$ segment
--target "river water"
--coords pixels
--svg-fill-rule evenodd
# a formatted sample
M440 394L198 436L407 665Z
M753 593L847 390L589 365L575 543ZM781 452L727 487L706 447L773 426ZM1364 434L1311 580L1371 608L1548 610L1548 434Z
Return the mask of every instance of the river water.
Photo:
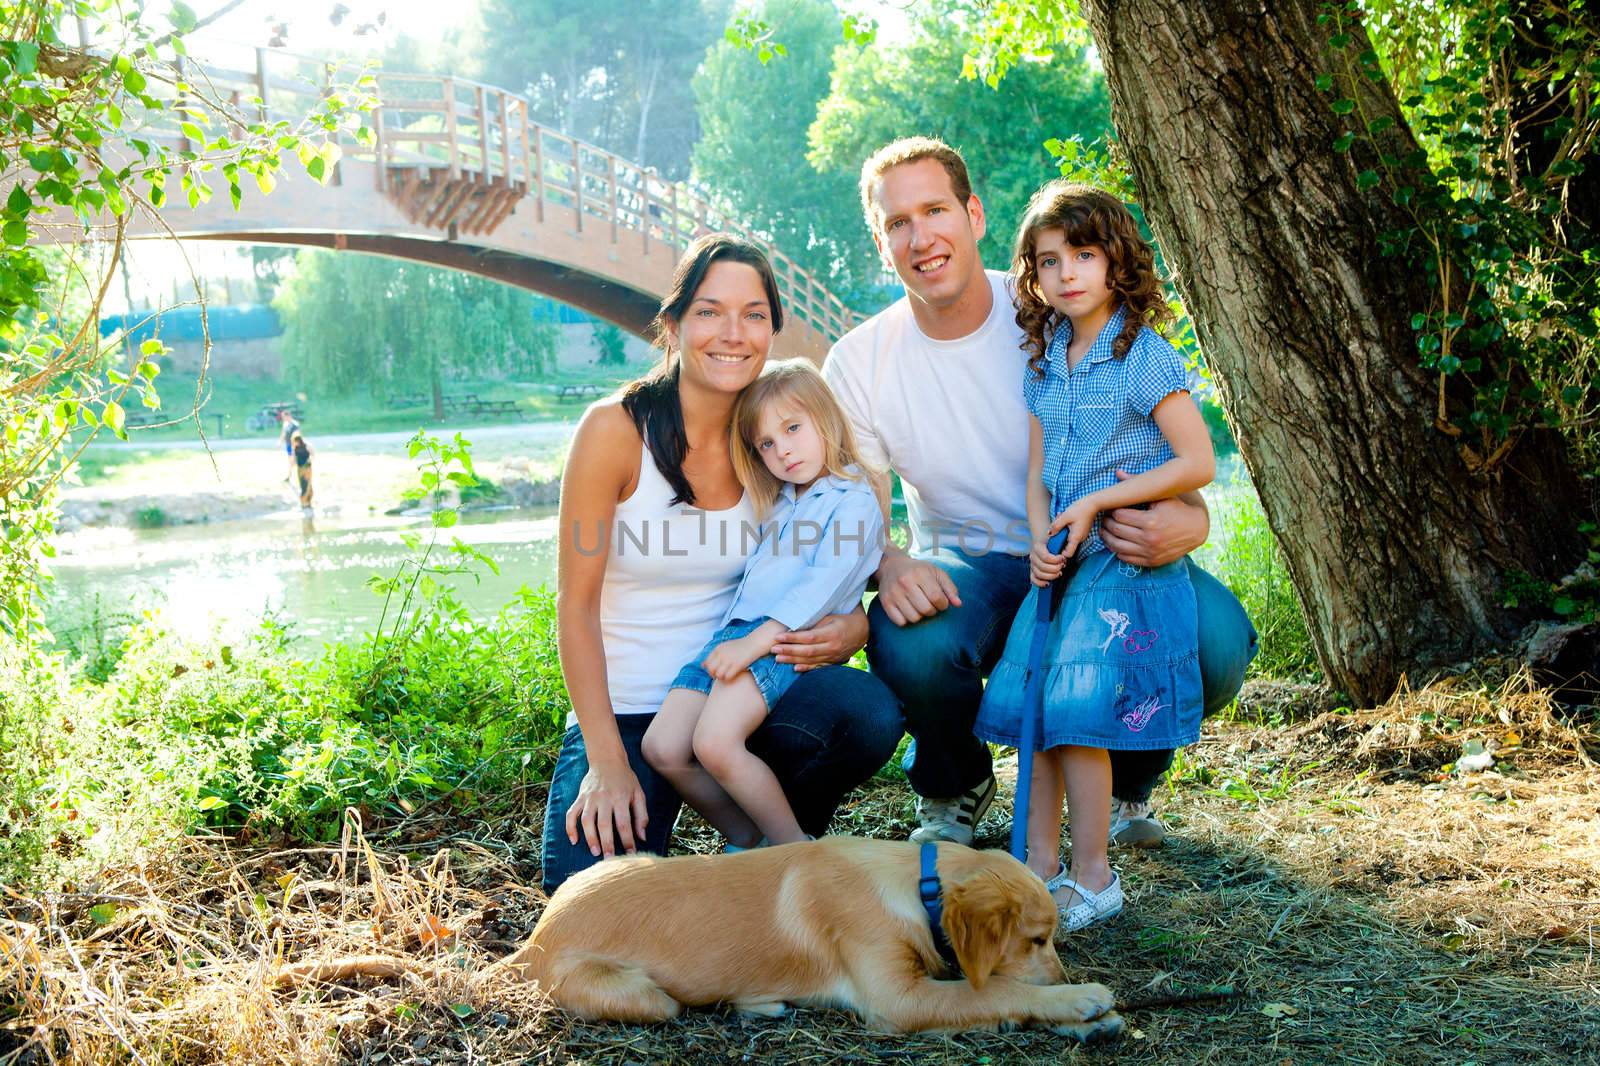
M302 651L359 637L375 625L385 601L366 586L373 576L393 577L416 553L401 541L406 531L433 536L429 518L386 515L416 476L404 449L409 433L328 435L317 438L317 511L307 522L283 482L284 460L273 438L228 443L212 457L187 443L107 446L97 454L101 466L115 465L76 492L82 497L157 500L173 513L191 511L210 494L226 489L277 507L261 517L144 528L85 527L58 537L50 618L58 634L83 628L96 614L122 621L154 610L163 626L186 637L201 638L219 630L230 637L254 629L267 614L289 625L292 640ZM474 563L474 575L441 575L476 618L491 618L525 585L555 584L557 518L554 507L467 511L458 524L437 534L441 549L457 537L494 559L500 574ZM575 427L568 422L469 428L479 463L499 478L506 462L531 462L553 474ZM435 564L455 557L438 550Z
M365 518L353 521L320 518L308 523L293 509L281 515L226 523L143 530L88 530L69 536L55 568L54 613L60 628L83 624L97 603L102 616L124 616L154 609L165 627L195 639L219 630L231 634L248 631L268 614L289 624L293 641L303 649L353 639L376 624L385 599L366 587L371 576L391 576L417 555L400 540L406 529L423 534L425 544L433 531L428 519ZM438 532L441 547L456 537L490 556L500 568L499 576L474 563L475 578L458 574L438 578L452 586L475 617L492 617L524 585L554 584L556 519L554 507L467 514L456 527ZM436 549L435 562L452 557Z

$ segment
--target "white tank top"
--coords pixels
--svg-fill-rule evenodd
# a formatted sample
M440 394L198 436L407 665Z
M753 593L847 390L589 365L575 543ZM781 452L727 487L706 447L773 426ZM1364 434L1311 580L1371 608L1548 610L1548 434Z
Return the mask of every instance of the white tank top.
M657 468L648 446L642 446L638 483L634 493L616 508L601 595L601 626L611 704L616 715L657 712L675 676L712 636L737 590L748 550L758 546L757 537L744 535L745 528L756 529L755 513L746 493L732 508L711 512L672 502L674 491Z

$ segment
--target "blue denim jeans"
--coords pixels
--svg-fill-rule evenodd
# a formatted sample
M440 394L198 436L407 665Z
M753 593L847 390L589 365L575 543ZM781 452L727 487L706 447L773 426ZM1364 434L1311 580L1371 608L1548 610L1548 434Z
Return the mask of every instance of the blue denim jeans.
M970 554L943 546L925 557L947 570L963 604L902 628L891 622L876 599L869 611L868 659L872 669L900 699L913 742L906 753L905 768L912 787L920 795L938 798L955 796L978 785L993 772L990 749L972 733L983 691L983 680L999 660L1010 626L1030 587L1028 560L1000 553ZM1188 560L1196 601L1204 714L1226 707L1241 688L1246 668L1256 652L1256 634L1237 598L1212 576ZM1111 752L1114 795L1123 800L1145 801L1172 762L1172 750Z
M802 673L747 742L750 751L765 761L778 777L804 831L822 835L844 796L874 774L892 756L905 728L896 697L881 680L864 671L842 666L831 666ZM566 836L565 819L589 766L581 732L576 724L567 730L552 778L543 831L542 885L550 893L569 877L599 861L580 836L576 846ZM616 719L629 762L646 797L649 820L642 849L664 855L682 802L674 789L642 757L640 743L653 715L623 715Z

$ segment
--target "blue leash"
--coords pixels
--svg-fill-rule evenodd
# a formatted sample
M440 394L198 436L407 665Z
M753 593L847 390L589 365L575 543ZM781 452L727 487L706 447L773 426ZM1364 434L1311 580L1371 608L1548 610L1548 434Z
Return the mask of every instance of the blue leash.
M1054 614L1059 592L1070 579L1078 564L1078 557L1067 559L1062 575L1052 585L1039 589L1036 598L1036 620L1029 649L1028 666L1024 690L1024 703L1020 742L1018 748L1018 767L1010 850L1012 855L1020 861L1026 861L1026 832L1033 766L1032 756L1036 749L1038 719L1041 713L1043 676L1042 662L1048 630ZM1065 545L1068 535L1065 529L1051 537L1048 546L1052 553L1059 554Z

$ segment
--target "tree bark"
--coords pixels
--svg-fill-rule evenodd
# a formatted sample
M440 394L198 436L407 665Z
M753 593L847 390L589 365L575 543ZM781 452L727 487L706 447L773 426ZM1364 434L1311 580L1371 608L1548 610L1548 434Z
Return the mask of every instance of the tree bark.
M1340 154L1331 145L1351 123L1331 110L1333 95L1315 89L1316 74L1335 67L1315 0L1216 0L1203 4L1172 4L1162 0L1084 0L1082 6L1105 64L1114 119L1149 219L1202 343L1272 529L1283 547L1323 669L1334 684L1365 704L1383 700L1406 672L1459 661L1504 643L1519 624L1502 606L1501 575L1510 568L1555 578L1580 558L1578 483L1558 436L1526 433L1505 463L1474 475L1451 437L1435 428L1439 379L1419 366L1409 317L1434 301L1428 279L1379 251L1382 232L1411 224L1384 189L1359 190L1356 174L1377 162L1370 145ZM1403 158L1416 144L1388 84L1357 79L1358 115L1393 118L1383 149ZM1351 55L1371 46L1358 27Z

